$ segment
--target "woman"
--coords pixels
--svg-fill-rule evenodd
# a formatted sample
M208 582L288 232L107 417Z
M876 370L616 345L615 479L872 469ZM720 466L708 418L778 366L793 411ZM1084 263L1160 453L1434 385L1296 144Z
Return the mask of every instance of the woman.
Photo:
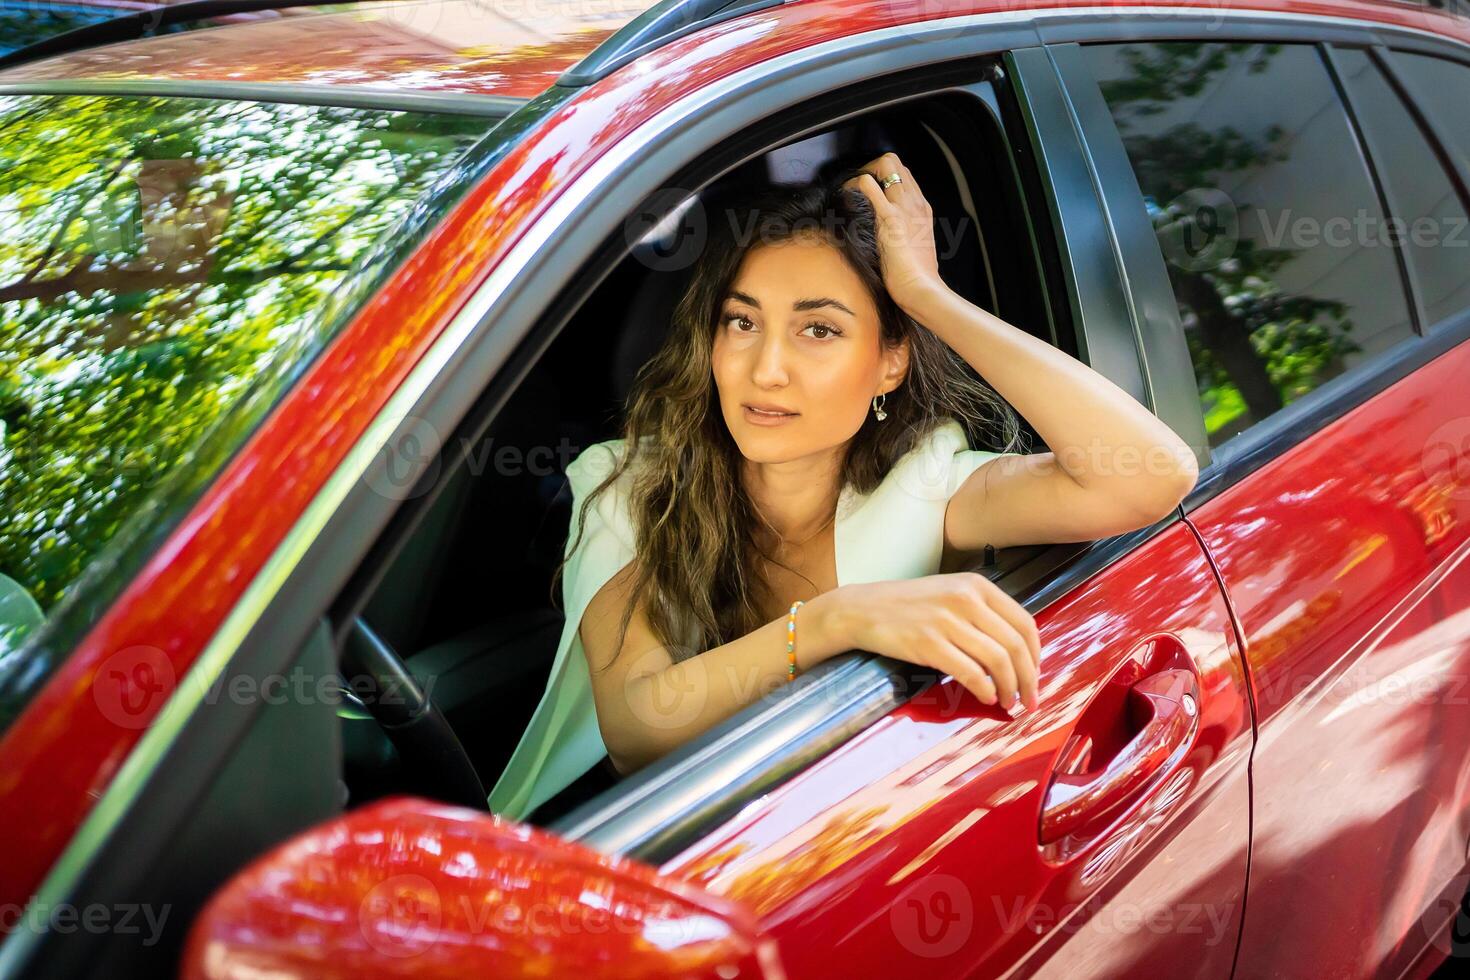
M620 774L635 771L825 659L855 648L944 671L987 706L1037 705L1040 645L1033 617L989 581L976 573L938 573L980 547L1094 540L1151 524L1175 508L1197 478L1193 453L1171 430L1125 392L1078 361L959 297L939 277L932 210L907 166L888 152L841 185L780 193L711 220L712 234L661 351L641 371L629 400L624 438L588 448L568 469L574 493L574 530L562 570L567 620L546 696L490 799L492 811L521 817L607 755ZM996 392L1023 414L1054 452L1027 455L969 450L962 425L995 431L1012 446L1018 426Z

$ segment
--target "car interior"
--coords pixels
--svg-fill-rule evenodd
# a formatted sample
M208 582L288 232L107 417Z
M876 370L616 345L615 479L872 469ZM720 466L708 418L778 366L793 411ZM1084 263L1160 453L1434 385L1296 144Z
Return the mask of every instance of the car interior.
M361 608L357 626L397 651L460 742L486 791L503 770L545 689L563 623L559 596L552 602L551 583L571 522L571 496L563 470L586 446L619 436L620 414L638 369L658 348L689 270L660 271L674 220L664 220L650 230L588 295L484 430L463 441L471 447L462 461L447 460L416 524ZM893 149L913 171L939 220L961 229L953 249L937 234L943 278L953 289L978 305L1053 343L1057 335L1043 296L1043 278L1003 127L985 102L966 92L948 92L879 109L755 156L701 190L701 196L825 178ZM434 787L417 780L374 717L345 703L341 715L349 806L405 789L435 796ZM531 815L529 822L543 826L617 783L617 774L607 759ZM971 433L972 446L985 449L984 437ZM1022 422L1034 448L1042 443Z

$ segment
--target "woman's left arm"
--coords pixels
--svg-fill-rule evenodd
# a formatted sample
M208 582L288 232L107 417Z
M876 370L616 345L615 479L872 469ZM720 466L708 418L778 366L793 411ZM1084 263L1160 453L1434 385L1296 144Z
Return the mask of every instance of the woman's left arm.
M945 516L945 543L950 550L971 551L989 544L999 548L1022 544L1096 540L1154 523L1176 507L1196 483L1197 467L1192 450L1164 422L1111 381L1066 353L971 304L946 287L935 287L930 293L894 298L907 313L940 336L1028 421L1052 451L1020 456L1001 456L978 467L951 497Z
M909 171L892 153L870 163L856 183L878 210L879 242L888 292L903 310L947 343L1032 425L1051 451L1027 455L998 457L976 468L950 499L945 518L945 549L970 552L988 544L1001 548L1015 545L1096 540L1154 523L1175 508L1194 486L1199 472L1193 451L1169 426L1106 377L1060 350L965 300L941 281L934 249L932 212ZM870 173L900 173L903 181L881 190Z

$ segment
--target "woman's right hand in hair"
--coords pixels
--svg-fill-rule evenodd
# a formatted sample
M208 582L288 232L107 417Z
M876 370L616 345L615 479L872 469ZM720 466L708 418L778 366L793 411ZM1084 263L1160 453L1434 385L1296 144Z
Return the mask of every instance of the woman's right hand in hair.
M1018 693L1028 709L1037 707L1040 641L1033 616L985 576L967 571L909 579L847 585L834 590L835 611L845 638L854 647L950 674L981 702L1009 708Z

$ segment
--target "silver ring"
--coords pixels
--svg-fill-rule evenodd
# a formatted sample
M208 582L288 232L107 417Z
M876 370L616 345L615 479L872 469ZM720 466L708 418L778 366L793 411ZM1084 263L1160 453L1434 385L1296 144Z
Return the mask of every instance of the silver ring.
M880 188L885 190L892 185L903 182L900 174L896 172L878 180Z

